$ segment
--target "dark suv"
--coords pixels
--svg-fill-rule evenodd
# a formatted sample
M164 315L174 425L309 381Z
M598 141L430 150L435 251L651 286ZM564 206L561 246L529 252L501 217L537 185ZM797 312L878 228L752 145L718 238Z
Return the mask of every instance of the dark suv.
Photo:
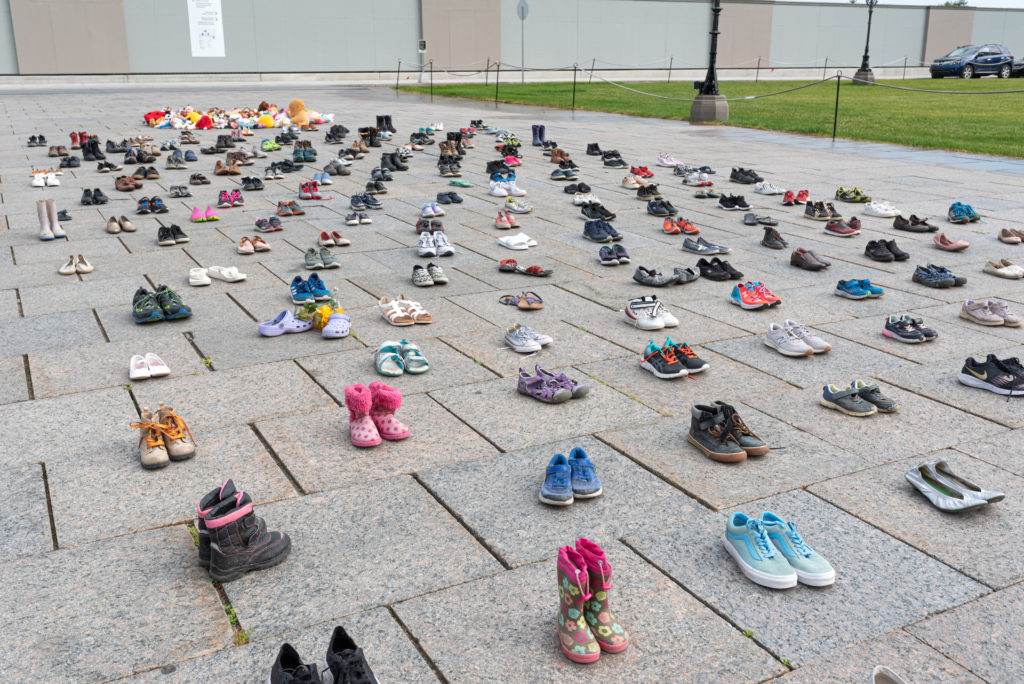
M964 46L959 47L947 55L934 60L930 67L931 78L942 78L948 76L966 78L975 78L987 74L995 74L1002 78L1009 78L1012 72L1014 57L1005 46L993 44Z

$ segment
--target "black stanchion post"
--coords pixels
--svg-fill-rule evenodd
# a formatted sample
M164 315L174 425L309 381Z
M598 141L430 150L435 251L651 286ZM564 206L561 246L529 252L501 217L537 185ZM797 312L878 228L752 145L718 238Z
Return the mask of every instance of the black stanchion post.
M577 70L577 64L574 63L573 87L572 96L572 109L574 112L575 106L576 92Z
M596 65L596 57L592 59L592 69L591 67L588 83L592 83L593 73L594 69Z
M826 56L823 69L822 79L826 78L827 67L828 57Z
M761 59L760 55L757 59L757 64L755 76L755 82L759 82L759 72L761 60Z
M496 68L495 91L495 106L498 102L498 94L500 75L500 68L501 64L500 60L496 62Z
M832 141L834 143L836 135L840 90L840 85L842 72L838 71L835 77L837 82L836 93L833 128Z
M396 73L396 89L398 88L400 80L401 66L402 61L400 58L398 61L398 67Z
M431 102L433 102L433 60L430 60L429 64L430 68L430 94Z
M907 61L907 57L905 56L904 62L903 73L903 80L907 79L906 78Z
M489 57L487 57L487 65L485 71L485 86L489 84L489 72L490 64Z
M668 69L668 75L667 82L671 83L671 77L674 60L674 56L670 56L670 63Z

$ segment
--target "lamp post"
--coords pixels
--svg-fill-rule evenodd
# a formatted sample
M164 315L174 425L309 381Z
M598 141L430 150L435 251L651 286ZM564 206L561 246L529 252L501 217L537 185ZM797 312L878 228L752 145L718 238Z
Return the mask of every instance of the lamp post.
M694 88L698 93L691 107L690 121L694 123L710 121L721 121L728 120L728 103L723 95L719 93L716 67L717 49L717 41L719 33L719 16L722 11L720 0L712 0L712 22L708 69L703 81L694 81Z
M867 31L864 54L862 58L862 62L860 67L854 76L853 83L862 85L872 83L875 81L874 75L869 65L869 50L871 23L874 7L878 4L878 0L864 0L868 7L869 15L868 13Z

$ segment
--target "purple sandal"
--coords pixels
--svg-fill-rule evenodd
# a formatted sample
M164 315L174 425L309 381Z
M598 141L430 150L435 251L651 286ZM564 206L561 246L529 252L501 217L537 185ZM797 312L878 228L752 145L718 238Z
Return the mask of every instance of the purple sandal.
M544 403L561 403L572 398L572 390L566 386L547 384L543 376L530 376L524 369L520 368L517 388L519 393L530 396Z
M539 364L534 366L539 378L542 377L547 385L554 387L560 387L569 389L573 398L580 398L584 397L589 393L590 385L582 385L569 377L563 373L554 374L541 368Z

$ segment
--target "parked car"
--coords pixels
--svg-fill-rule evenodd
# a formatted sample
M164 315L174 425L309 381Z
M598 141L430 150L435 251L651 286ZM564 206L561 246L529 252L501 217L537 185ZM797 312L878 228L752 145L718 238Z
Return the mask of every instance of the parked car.
M930 67L931 78L938 78L948 77L975 78L988 74L994 74L1001 78L1009 78L1013 71L1014 57L1005 46L993 44L960 46L948 54L933 61Z
M1013 62L1011 75L1014 77L1024 77L1024 59Z

